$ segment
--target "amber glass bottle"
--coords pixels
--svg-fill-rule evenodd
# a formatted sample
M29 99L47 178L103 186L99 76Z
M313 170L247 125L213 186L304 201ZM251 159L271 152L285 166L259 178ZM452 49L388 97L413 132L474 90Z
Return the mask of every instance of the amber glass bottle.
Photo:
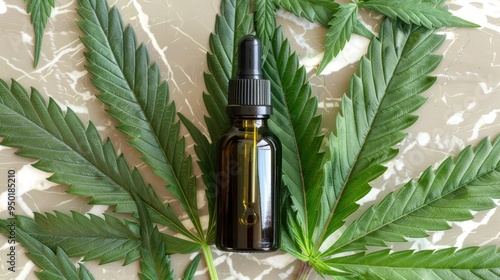
M227 112L231 119L231 127L219 140L217 144L217 222L216 245L221 250L240 252L266 252L278 250L280 244L280 197L279 193L281 174L281 144L277 138L267 126L267 120L272 112L271 103L270 84L268 80L263 79L261 67L261 47L259 39L254 36L244 36L240 42L238 52L238 70L235 78L229 81L228 103Z

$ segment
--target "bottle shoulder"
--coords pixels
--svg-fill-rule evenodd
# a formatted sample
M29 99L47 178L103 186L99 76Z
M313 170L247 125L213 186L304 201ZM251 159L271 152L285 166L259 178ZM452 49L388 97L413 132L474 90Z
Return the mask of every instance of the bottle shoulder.
M271 130L267 127L261 127L257 129L257 134L255 138L254 131L242 128L235 127L231 127L220 137L217 143L219 147L230 145L234 145L240 143L245 143L252 142L257 139L257 145L261 147L266 146L272 146L277 149L281 149L281 142Z

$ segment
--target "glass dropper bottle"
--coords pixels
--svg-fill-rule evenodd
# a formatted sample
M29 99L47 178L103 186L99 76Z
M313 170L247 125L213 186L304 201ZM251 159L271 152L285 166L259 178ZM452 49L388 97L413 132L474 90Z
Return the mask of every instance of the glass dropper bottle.
M229 81L227 113L231 119L231 126L228 130L219 140L217 144L217 172L216 176L217 188L216 196L217 204L217 222L216 245L220 250L239 252L266 252L278 250L280 243L280 218L279 193L281 174L281 145L278 139L267 126L267 120L272 112L271 102L270 81L263 78L261 66L261 44L258 37L249 35L241 39L238 48L238 66L236 76Z

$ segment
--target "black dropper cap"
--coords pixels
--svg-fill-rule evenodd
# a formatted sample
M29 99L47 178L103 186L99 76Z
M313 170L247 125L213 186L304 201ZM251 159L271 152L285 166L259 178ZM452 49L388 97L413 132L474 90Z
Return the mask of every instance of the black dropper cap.
M235 116L267 116L272 113L271 100L270 81L263 78L261 62L262 51L261 42L257 36L247 35L240 40L238 47L238 66L236 76L229 81L228 96L228 101L227 112L230 117Z

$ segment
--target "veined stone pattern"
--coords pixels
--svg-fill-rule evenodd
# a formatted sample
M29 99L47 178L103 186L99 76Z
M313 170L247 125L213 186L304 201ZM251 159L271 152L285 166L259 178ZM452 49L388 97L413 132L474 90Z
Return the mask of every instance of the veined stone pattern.
M423 94L428 100L417 113L420 119L406 131L410 134L399 146L400 154L387 164L388 170L381 178L373 183L373 191L360 202L362 210L412 178L416 177L427 167L457 153L467 145L473 145L486 136L496 137L500 131L500 23L500 0L450 0L447 5L453 14L481 25L478 29L445 28L438 32L446 35L446 41L439 51L446 56L434 74L438 77L437 83ZM47 98L54 98L61 107L71 107L85 123L91 120L104 137L110 137L119 151L125 154L130 165L138 167L149 182L157 186L167 202L170 198L163 190L162 182L150 174L147 166L138 159L138 154L127 145L123 137L114 127L114 122L104 111L103 105L94 97L97 91L90 81L85 69L84 48L79 39L81 33L76 23L76 1L57 1L45 31L40 61L37 68L33 69L34 45L34 32L23 0L0 0L0 78L7 81L14 78L26 88L35 87ZM138 36L138 41L146 44L152 59L158 62L163 78L168 79L171 96L180 111L206 132L203 117L206 113L201 96L205 89L203 73L208 71L206 60L209 35L214 29L215 17L219 12L220 0L117 1L111 0L110 5L117 4L126 24L132 25ZM333 127L335 117L339 109L341 97L348 88L350 76L356 71L359 58L366 52L369 40L355 35L345 48L319 77L314 74L323 54L324 28L296 17L285 11L278 11L278 21L308 71L314 92L319 98L320 113L324 114L324 128ZM57 210L67 213L71 210L99 215L110 210L105 206L90 206L86 200L65 193L66 186L57 186L45 180L50 174L39 171L29 165L34 162L13 155L14 149L0 147L0 182L5 182L8 168L16 168L18 179L17 214L32 216L34 212L50 212ZM263 254L233 254L221 252L213 248L213 252L220 279L293 279L300 267L299 262L285 253ZM454 223L451 231L432 233L429 238L412 240L410 247L417 249L500 244L498 225L500 221L499 207L488 211L479 212L473 221ZM138 262L123 267L121 261L101 266L94 261L84 263L97 279L138 279ZM5 260L7 245L0 247L0 279L35 279L34 266L25 256L19 245L16 274L8 273ZM172 260L177 276L181 276L193 255L172 255ZM359 15L371 30L377 31L380 15L364 11ZM0 191L0 217L6 217L6 191L4 187ZM202 260L195 279L209 279ZM203 192L199 192L200 207L206 207ZM188 136L188 152L194 156L192 141ZM6 238L1 235L0 244L5 244ZM207 223L209 217L203 216L202 222ZM195 165L195 174L199 176L200 172Z

